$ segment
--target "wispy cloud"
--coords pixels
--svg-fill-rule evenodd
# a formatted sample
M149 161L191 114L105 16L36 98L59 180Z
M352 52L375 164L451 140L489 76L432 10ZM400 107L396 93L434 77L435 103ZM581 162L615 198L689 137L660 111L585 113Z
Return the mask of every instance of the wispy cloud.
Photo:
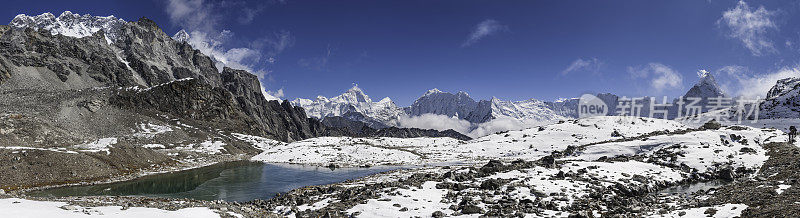
M586 58L588 59L579 58L571 63L567 68L560 73L561 76L565 76L573 72L589 72L596 75L600 73L600 68L603 63L596 58Z
M262 5L258 5L260 6L252 7L245 7L240 15L237 21L241 24L247 24L251 23L260 12L264 10L265 7Z
M779 30L772 18L775 14L775 11L768 11L762 5L756 9L752 9L743 1L739 1L735 7L722 13L722 18L718 19L718 24L723 25L729 29L729 36L742 42L747 49L749 49L754 56L760 56L769 53L777 52L772 41L768 39L767 35L770 30Z
M305 58L298 60L298 65L305 68L312 70L320 70L322 71L327 70L328 65L329 61L333 54L333 50L330 44L328 44L325 51L323 55L317 57Z
M255 40L246 47L230 47L225 45L236 36L233 32L218 27L222 18L220 14L227 9L240 5L229 2L208 2L204 0L171 0L166 3L165 11L169 16L171 23L184 29L189 33L188 43L213 59L220 71L224 67L246 70L256 75L262 80L269 78L271 71L269 67L276 62L279 54L294 44L294 39L289 31L282 30ZM264 91L265 97L269 98L267 91ZM252 16L259 12L254 10ZM279 91L273 93L283 93Z
M185 29L189 29L199 31L206 31L206 32L215 30L221 18L219 14L214 12L214 5L206 3L204 0L168 0L165 10L169 16L170 21L172 24L180 26Z
M473 124L465 120L458 119L457 117L450 117L445 115L431 114L423 114L418 116L408 116L406 115L399 117L397 125L401 127L428 129L433 129L441 131L450 129L474 138L476 138L499 132L513 130L519 130L541 125L544 123L516 119L505 117L500 117L484 123L477 124Z
M492 19L487 19L477 24L466 40L462 43L461 47L467 47L472 45L482 39L486 37L494 34L501 31L507 31L509 27L502 25L497 21Z
M683 85L683 78L679 73L668 66L660 63L648 63L647 65L635 67L628 67L628 71L633 79L642 79L649 80L650 88L654 90L657 94L669 89L681 88Z
M444 130L452 129L460 133L465 134L469 133L471 129L471 123L465 120L462 120L455 117L450 117L445 115L431 114L423 114L419 116L403 116L399 117L398 122L398 126L403 127L411 128L432 129L443 131Z
M778 80L793 77L800 77L800 67L783 67L776 71L762 74L753 74L748 68L735 65L730 66L726 66L718 70L719 75L717 78L720 82L723 90L736 96L740 96L749 99L760 98L764 98L769 90L774 86Z
M290 32L286 30L281 30L283 31L276 32L271 36L266 36L259 39L253 42L250 47L261 50L265 50L265 55L269 63L275 63L277 60L277 56L287 49L294 45L295 41L294 37L292 36Z

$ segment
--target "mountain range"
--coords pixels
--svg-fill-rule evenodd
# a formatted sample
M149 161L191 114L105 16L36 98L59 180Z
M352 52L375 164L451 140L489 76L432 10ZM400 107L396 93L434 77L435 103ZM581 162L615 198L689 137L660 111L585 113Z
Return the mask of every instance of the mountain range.
M293 105L305 108L310 116L321 120L342 118L367 123L370 127L382 128L392 126L402 126L402 120L411 117L421 117L425 115L438 115L468 122L472 125L469 130L477 128L482 124L488 123L494 120L511 120L525 124L522 128L557 122L561 120L580 118L579 109L580 98L572 98L553 101L543 101L535 99L531 99L520 101L508 101L495 98L477 101L470 97L468 93L461 91L454 93L444 92L435 88L427 91L408 107L399 107L387 97L378 102L374 102L356 85L343 94L335 97L328 98L321 96L314 100L298 98L292 101ZM682 97L686 103L682 107L677 99L667 102L662 99L645 97L637 102L641 107L639 112L639 116L649 116L652 104L655 117L674 119L687 113L686 107L687 99L697 98L702 99L694 105L700 107L699 113L704 113L710 110L715 102L709 102L709 98L728 97L722 90L712 75L704 70L697 81ZM624 104L619 96L609 93L600 93L593 95L607 105L606 115L614 115L618 113L617 106ZM790 86L786 84L779 82L778 86ZM654 110L667 111L666 115ZM736 104L734 99L729 105Z

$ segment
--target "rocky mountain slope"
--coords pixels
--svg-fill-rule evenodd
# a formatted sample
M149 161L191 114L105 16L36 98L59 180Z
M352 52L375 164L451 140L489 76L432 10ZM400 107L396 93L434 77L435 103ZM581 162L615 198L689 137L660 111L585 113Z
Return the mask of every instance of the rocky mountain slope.
M134 87L135 92L123 92L127 101L137 108L153 109L192 119L207 121L226 118L233 113L241 113L251 119L253 125L246 126L240 131L273 137L280 140L297 140L317 136L322 134L321 125L307 119L300 108L284 107L277 103L264 100L257 77L247 72L226 69L219 73L212 60L186 43L176 41L163 32L153 21L143 18L135 22L122 22L112 17L79 16L65 11L56 19L50 13L32 17L23 15L17 16L12 23L12 27L5 30L0 40L5 46L0 51L2 63L9 75L8 81L4 81L2 90L72 90L99 87ZM201 94L199 90L208 91L203 97L190 98ZM122 100L112 97L114 103L121 104ZM169 93L176 98L162 98ZM175 88L184 84L188 86L183 89ZM180 100L181 105L169 100ZM213 108L221 105L228 108Z
M787 78L778 81L769 91L764 102L760 104L761 118L800 118L800 78Z

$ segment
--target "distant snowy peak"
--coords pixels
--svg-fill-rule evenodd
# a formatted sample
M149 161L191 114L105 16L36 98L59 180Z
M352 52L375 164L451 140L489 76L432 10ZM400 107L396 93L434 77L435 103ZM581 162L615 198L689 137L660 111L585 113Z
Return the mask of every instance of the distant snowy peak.
M341 95L333 98L333 101L340 101L350 103L365 103L369 102L370 103L372 102L371 98L367 95L359 88L357 84L351 88Z
M345 114L357 112L365 116L378 121L387 125L393 124L400 116L405 114L403 110L399 107L389 98L384 98L378 102L373 102L371 98L367 95L356 84L354 86L341 95L335 97L327 98L323 96L319 96L314 100L298 98L292 101L292 105L303 107L306 111L308 116L323 119L326 117L339 116L344 116Z
M693 97L706 98L727 96L722 90L719 86L711 73L703 70L701 70L699 74L701 80L691 88L684 96L684 98Z
M34 16L30 16L23 14L18 15L13 19L9 25L16 28L32 28L36 30L45 30L54 35L61 35L79 38L90 36L101 30L105 33L105 36L109 44L118 40L121 27L127 22L113 16L92 16L88 14L82 16L68 11L66 11L56 17L51 13L46 13Z
M172 38L176 41L181 42L188 42L190 38L189 32L188 34L184 29L182 29L176 33Z
M490 121L493 119L502 119L506 118L515 119L524 122L547 123L559 120L567 119L550 108L548 104L539 100L532 99L521 101L505 101L495 97L488 100L475 101L467 93L462 91L454 94L433 89L428 91L411 105L406 110L410 116L419 116L425 114L432 114L445 115L450 117L454 117L474 123L482 123Z
M436 88L434 88L429 90L422 96L426 96L433 95L443 93L443 92Z
M493 97L491 100L492 105L491 106L492 115L495 119L502 118L510 118L519 120L525 122L533 122L543 124L553 123L560 120L566 120L567 118L559 114L555 111L545 102L536 99L532 99L521 101L504 101Z
M405 109L410 116L420 116L424 114L430 114L445 115L449 117L454 117L474 123L481 123L490 120L490 105L486 104L480 104L473 99L465 92L459 92L455 94L444 92L434 88L428 91L414 102L412 105Z

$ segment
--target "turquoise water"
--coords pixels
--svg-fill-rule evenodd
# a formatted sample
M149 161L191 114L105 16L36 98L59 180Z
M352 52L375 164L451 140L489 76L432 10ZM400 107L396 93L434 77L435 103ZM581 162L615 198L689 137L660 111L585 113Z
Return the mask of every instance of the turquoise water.
M128 181L106 184L57 188L27 193L32 196L91 196L98 195L121 196L142 196L197 199L204 200L248 201L255 199L268 199L279 193L284 193L293 189L311 185L318 185L331 184L400 168L396 167L348 168L342 168L332 169L324 167L266 164L258 162L229 162L200 168L177 172L152 175Z

